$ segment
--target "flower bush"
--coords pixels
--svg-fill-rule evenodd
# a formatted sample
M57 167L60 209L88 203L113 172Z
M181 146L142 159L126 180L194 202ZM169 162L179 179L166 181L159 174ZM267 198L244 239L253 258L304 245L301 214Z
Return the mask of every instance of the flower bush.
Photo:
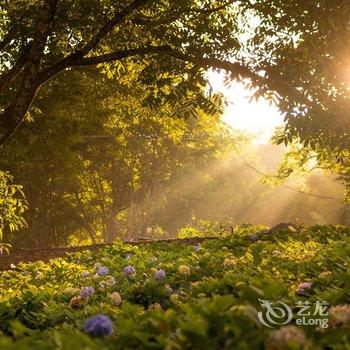
M238 229L233 234L213 240L205 240L199 245L185 245L181 243L155 243L135 246L119 243L95 252L86 251L70 254L63 258L53 259L46 263L16 264L16 269L0 272L0 349L8 350L105 349L233 349L345 349L350 347L350 282L350 240L348 228L333 226L316 226L302 229L289 235L286 231L271 234L258 234L258 243L251 241L251 235L259 230L253 227ZM272 329L261 325L257 315L262 309L258 299L269 300L275 302L281 301L292 307L299 302L325 301L329 303L329 328L321 328L317 325L301 326L294 322Z

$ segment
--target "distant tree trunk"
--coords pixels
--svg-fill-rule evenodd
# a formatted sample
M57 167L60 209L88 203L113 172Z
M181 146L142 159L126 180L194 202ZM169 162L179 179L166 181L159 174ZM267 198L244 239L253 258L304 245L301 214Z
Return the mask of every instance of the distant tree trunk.
M111 162L111 178L112 202L110 206L106 208L104 224L104 243L112 243L115 239L117 234L118 228L118 224L116 216L118 209L117 176L117 166L114 157Z
M129 210L126 228L126 239L129 240L133 239L136 235L135 236L136 208L136 202L135 193L133 189L131 189L130 193Z

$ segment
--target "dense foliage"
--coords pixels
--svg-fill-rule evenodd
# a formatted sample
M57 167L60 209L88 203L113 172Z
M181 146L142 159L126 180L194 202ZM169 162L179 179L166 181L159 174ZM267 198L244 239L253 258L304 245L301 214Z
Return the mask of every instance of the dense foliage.
M0 251L2 248L1 241L3 238L4 234L10 235L12 232L16 231L21 228L23 228L26 224L23 214L27 208L27 204L22 190L22 186L13 183L13 177L6 172L0 171Z
M346 208L339 200L333 201L331 210L323 202L311 197L258 183L259 175L244 165L236 155L240 154L259 169L271 172L279 162L283 147L261 146L256 148L251 145L249 136L234 130L221 121L222 97L216 94L203 98L202 105L196 107L180 98L153 109L143 103L148 94L131 73L132 70L142 69L142 65L124 65L130 73L121 79L92 67L82 72L67 72L39 93L30 115L31 121L26 127L18 131L18 137L11 139L1 150L0 168L8 171L23 187L30 207L25 216L29 226L17 234L7 238L6 242L14 246L31 247L63 246L108 241L116 237L123 239L166 236L172 237L179 228L201 219L224 222L234 225L243 222L261 223L272 225L282 221L300 222L305 224L324 223L348 224ZM303 187L308 192L343 195L342 191L316 174L303 181ZM302 210L303 206L309 206L309 211Z
M89 349L233 349L318 349L322 348L345 349L350 346L349 332L350 322L350 285L349 262L350 251L349 228L330 226L317 226L309 228L288 229L272 234L258 233L259 227L242 226L232 234L221 233L221 238L206 241L201 244L184 246L180 243L167 244L159 243L132 246L119 243L94 253L87 251L43 263L21 264L12 270L1 273L0 306L0 349L35 350L84 348ZM267 328L259 322L258 313L261 308L258 299L284 302L292 306L298 301L325 301L330 303L328 327L282 325L279 330Z
M68 70L105 63L110 73L120 79L129 74L135 74L140 84L147 86L148 96L145 100L149 105L155 107L173 99L179 87L199 93L198 84L205 82L204 74L207 68L224 69L230 78L245 81L249 87L256 91L257 96L264 96L277 104L287 122L285 130L279 137L279 142L291 142L294 138L316 150L333 151L333 162L348 162L349 154L349 35L348 14L350 10L348 1L300 0L291 2L278 0L251 1L247 0L233 1L222 0L210 1L157 1L145 0L123 1L94 0L89 2L57 0L35 1L1 1L1 54L0 58L1 72L0 84L2 113L0 118L1 144L11 137L24 120L34 100L37 91L51 84L51 79ZM142 63L144 69L132 71L124 70L121 62Z
M36 108L31 115L34 120L27 128L20 130L18 138L12 140L2 149L1 168L6 169L24 186L29 204L28 219L29 227L19 239L27 246L67 245L75 233L75 243L81 241L112 241L115 236L131 239L136 236L145 236L147 228L162 224L159 218L166 222L173 221L174 212L166 211L172 198L179 190L177 184L182 178L201 170L207 175L209 166L213 166L229 154L241 148L246 138L242 133L232 130L220 120L217 111L220 107L220 95L207 99L211 111L199 108L194 109L195 117L180 118L186 107L168 104L154 111L141 102L146 94L131 78L123 82L107 77L95 69L83 73L77 74L71 73L69 79L62 79L38 96ZM176 207L181 208L186 200L179 195ZM71 95L72 89L78 93ZM59 92L60 98L54 98Z

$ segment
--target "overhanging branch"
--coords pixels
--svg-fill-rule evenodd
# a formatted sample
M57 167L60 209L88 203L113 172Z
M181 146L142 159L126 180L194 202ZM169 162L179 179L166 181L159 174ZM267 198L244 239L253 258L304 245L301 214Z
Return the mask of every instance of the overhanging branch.
M200 66L204 68L212 68L221 69L231 73L236 76L239 76L243 78L247 78L257 82L258 81L262 82L263 78L259 75L253 72L247 67L237 62L233 62L222 60L215 58L207 58L192 56L181 52L176 50L171 50L164 52L165 54L183 61L186 61Z
M168 46L148 46L144 47L126 50L122 50L114 52L107 54L89 57L83 58L79 58L77 57L63 60L53 66L42 72L39 78L39 85L43 84L66 69L72 67L82 67L94 65L111 62L130 57L138 55L142 55L151 54L169 51L170 47Z
M83 66L98 65L96 64L111 62L129 57L139 55L151 54L163 52L167 52L170 48L169 46L150 46L148 47L144 47L133 49L118 51L111 53L103 55L96 56L84 58L77 61L73 66Z

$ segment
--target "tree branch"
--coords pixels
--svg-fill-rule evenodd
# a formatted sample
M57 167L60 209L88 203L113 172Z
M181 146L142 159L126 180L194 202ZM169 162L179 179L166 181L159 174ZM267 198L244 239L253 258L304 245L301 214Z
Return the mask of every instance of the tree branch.
M168 46L147 46L149 47L144 47L126 50L117 51L112 53L102 55L83 58L76 58L68 60L64 60L42 72L39 78L39 85L43 84L66 69L72 67L82 67L100 64L114 61L138 55L152 54L156 53L165 52L169 51L170 47Z
M24 49L22 53L17 61L14 66L7 71L0 75L0 93L2 93L9 85L22 71L27 61L28 56L30 51L30 45L29 45L24 48Z
M84 58L77 60L74 66L85 66L96 65L101 63L105 63L114 61L133 56L140 55L151 54L169 51L170 47L166 45L164 46L152 46L126 50L117 51L112 53L96 56Z
M101 41L116 25L120 23L130 14L135 10L146 4L150 0L134 0L132 3L119 12L100 29L87 44L82 47L44 71L41 75L39 81L39 85L43 84L46 81L57 75L67 68L75 66L83 66L95 64L104 62L103 61L95 63L87 63L90 61L83 61L84 56L85 56L92 50L98 46ZM81 61L81 64L77 63ZM131 55L125 56L127 57Z
M98 33L78 52L83 56L84 56L97 46L104 37L118 24L126 17L138 8L146 4L150 0L134 0L133 2L118 13L98 31Z
M146 4L150 0L135 0L119 12L114 15L108 22L104 24L100 30L90 39L90 41L81 48L77 50L70 55L65 58L60 62L57 63L57 65L60 65L62 61L74 61L79 58L86 56L90 51L97 47L103 38L111 31L112 31L115 26L120 23L129 15L135 10L140 7Z
M183 61L187 61L200 66L204 68L212 68L221 69L231 73L236 76L241 76L242 78L246 78L251 79L256 82L262 82L264 78L257 74L253 72L248 68L244 66L237 62L233 62L221 60L216 58L209 58L197 57L186 54L176 50L170 50L163 53L165 54Z
M237 62L233 62L222 60L215 58L205 58L192 56L173 49L173 50L163 52L165 54L183 61L187 61L205 68L212 68L221 69L231 73L233 76L240 77L244 79L249 79L256 85L278 93L281 97L286 95L286 91L292 95L297 97L302 104L310 105L310 101L303 91L300 91L293 86L282 80L266 78L254 72L247 67ZM312 103L316 106L318 104Z

